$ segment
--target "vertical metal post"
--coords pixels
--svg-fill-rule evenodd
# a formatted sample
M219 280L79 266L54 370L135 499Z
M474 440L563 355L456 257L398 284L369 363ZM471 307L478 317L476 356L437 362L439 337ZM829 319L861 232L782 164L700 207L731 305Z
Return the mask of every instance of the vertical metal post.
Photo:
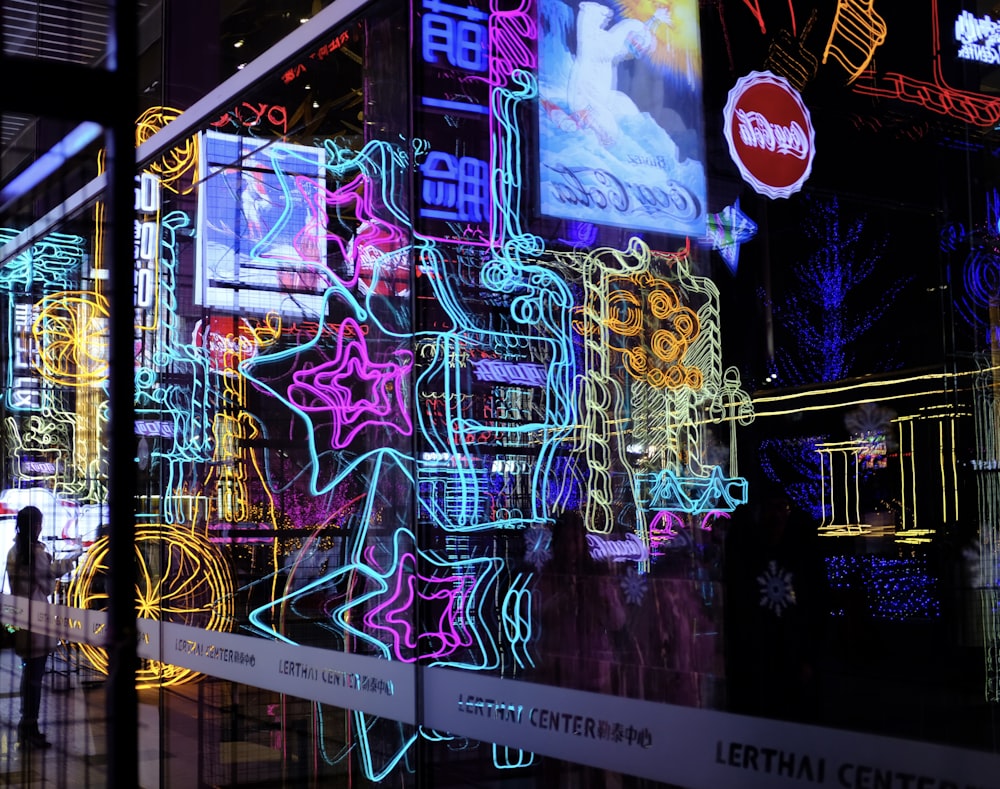
M137 54L137 16L134 0L110 0L110 12L108 68L114 76L115 94L108 99L111 105L106 134L108 183L106 213L109 259L110 345L109 507L111 522L109 541L108 682L106 690L108 779L108 788L138 787L138 698L136 690L137 656L135 525L136 472L134 438L134 280L133 242L135 157L134 129L138 92L135 78Z

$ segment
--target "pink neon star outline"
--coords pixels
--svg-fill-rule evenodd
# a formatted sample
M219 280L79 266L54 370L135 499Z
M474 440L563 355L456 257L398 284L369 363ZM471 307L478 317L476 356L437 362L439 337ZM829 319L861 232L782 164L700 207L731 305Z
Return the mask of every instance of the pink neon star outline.
M426 577L416 572L416 556L410 552L401 556L394 570L387 599L364 614L363 621L371 631L385 631L390 638L395 656L403 662L412 662L424 658L439 658L452 654L459 648L472 646L473 640L466 626L456 621L456 614L464 610L470 597L475 578L470 576ZM425 604L432 603L440 612L436 622L438 630L420 631L413 626L417 613L416 602L418 598ZM431 592L422 591L418 585L431 585Z
M287 390L288 400L305 414L330 414L333 428L331 445L335 450L347 447L358 433L370 427L390 427L407 436L412 434L413 427L405 405L405 387L413 362L411 351L401 350L394 352L403 362L376 363L369 357L364 334L356 321L347 317L338 327L334 358L308 369L295 371ZM359 388L365 389L364 397L355 395Z

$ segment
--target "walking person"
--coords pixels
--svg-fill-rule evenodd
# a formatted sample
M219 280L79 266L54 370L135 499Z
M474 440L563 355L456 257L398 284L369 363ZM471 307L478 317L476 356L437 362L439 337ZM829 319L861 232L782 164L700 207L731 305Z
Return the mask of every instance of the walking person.
M56 579L72 571L80 551L64 559L54 560L45 550L39 539L42 529L43 514L37 507L27 506L18 511L14 544L7 556L7 569L12 595L47 604L54 590ZM18 631L15 642L15 652L22 660L22 674L20 686L21 704L21 718L18 727L18 739L23 748L47 748L52 745L39 730L38 723L43 678L48 657L56 645L56 639L46 634L29 629Z

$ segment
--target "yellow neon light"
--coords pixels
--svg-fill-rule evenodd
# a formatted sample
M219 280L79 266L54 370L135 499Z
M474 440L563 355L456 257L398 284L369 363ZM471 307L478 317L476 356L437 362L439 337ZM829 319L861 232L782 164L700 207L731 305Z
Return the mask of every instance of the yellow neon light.
M953 484L952 488L954 500L954 517L957 522L959 518L959 505L958 486L957 482L958 478L956 446L955 424L955 420L951 420L951 456L952 476Z
M225 560L212 544L189 528L160 524L136 529L135 550L137 565L137 608L139 617L168 622L177 622L209 630L224 631L231 627L234 611L232 578ZM93 610L107 609L108 539L105 535L95 542L88 550L68 590L69 606ZM153 660L143 660L137 675L137 688L148 688L181 684L197 679L201 675L191 670ZM104 674L108 673L107 650L87 644L78 644L79 650L95 669Z
M905 530L907 522L906 475L905 460L905 445L902 422L900 421L899 425L900 433L899 445L900 479L901 505L901 525Z
M106 380L108 372L108 321L110 314L107 299L100 294L84 291L67 291L43 297L38 303L38 313L32 326L32 333L37 349L37 370L44 379L56 385L75 387L98 384Z
M759 404L775 402L781 402L822 395L835 394L861 389L876 388L923 381L940 381L972 376L978 376L985 372L1000 371L1000 365L981 370L940 373L928 373L905 377L874 381L865 381L845 385L778 395L760 396L754 398L754 403ZM856 402L861 403L872 402L873 396ZM934 394L938 391L932 391L918 394ZM883 399L881 395L877 399ZM847 403L851 405L856 403Z
M578 452L586 454L589 486L585 517L593 531L608 532L615 522L613 498L629 490L636 503L635 533L646 539L647 518L640 486L652 471L670 470L679 476L708 476L716 468L703 460L710 446L719 442L708 426L731 422L750 424L754 415L750 398L742 389L737 368L722 368L718 289L710 279L692 275L690 245L675 253L654 252L635 238L624 252L601 248L589 254L554 253L555 264L579 276L584 284L583 305L574 312L573 328L584 340L586 374L582 384L582 422L574 442ZM738 475L735 433L730 425L728 474ZM612 488L611 467L616 464L629 473Z
M911 420L909 423L910 431L910 454L911 476L912 494L911 496L913 519L912 523L915 530L918 526L918 512L916 490L916 448L914 434L914 424Z
M948 519L947 514L948 505L947 498L947 483L945 471L944 444L944 440L943 423L938 422L939 434L939 464L941 492L942 516L942 522L946 523Z

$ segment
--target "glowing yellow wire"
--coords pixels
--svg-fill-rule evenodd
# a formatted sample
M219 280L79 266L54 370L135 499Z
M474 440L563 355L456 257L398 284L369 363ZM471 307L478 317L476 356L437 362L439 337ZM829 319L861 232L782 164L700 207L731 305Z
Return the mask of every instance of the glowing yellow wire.
M162 524L139 527L136 532L135 549L137 565L137 614L142 618L186 624L212 631L225 631L231 627L234 611L232 577L225 559L207 539L182 526ZM88 550L68 589L68 604L73 607L95 610L106 610L108 599L107 587L109 542L106 536L96 541ZM152 660L143 660L137 675L137 688L148 688L181 684L197 679L201 674L184 668ZM105 649L87 644L78 644L79 650L95 669L104 674L108 674L108 657Z

